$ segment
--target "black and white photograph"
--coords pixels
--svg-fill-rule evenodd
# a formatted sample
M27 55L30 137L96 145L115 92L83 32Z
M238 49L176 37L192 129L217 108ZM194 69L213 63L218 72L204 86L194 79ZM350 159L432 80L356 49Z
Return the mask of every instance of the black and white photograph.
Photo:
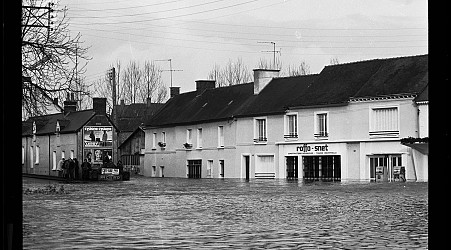
M22 80L21 122L21 167L11 165L21 172L22 229L22 249L429 249L429 243L429 38L429 2L424 0L133 0L22 0L20 16ZM12 246L14 228L8 225L7 249L20 249Z

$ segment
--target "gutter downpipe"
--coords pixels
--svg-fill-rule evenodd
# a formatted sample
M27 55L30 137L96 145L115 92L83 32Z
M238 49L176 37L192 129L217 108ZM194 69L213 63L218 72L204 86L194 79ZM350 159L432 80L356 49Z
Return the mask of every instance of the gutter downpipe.
M50 133L48 136L48 146L49 156L48 160L49 159L48 163L49 173L48 175L51 176L51 169L50 165L52 165L49 163L52 163L52 159L53 161L51 154L50 137Z

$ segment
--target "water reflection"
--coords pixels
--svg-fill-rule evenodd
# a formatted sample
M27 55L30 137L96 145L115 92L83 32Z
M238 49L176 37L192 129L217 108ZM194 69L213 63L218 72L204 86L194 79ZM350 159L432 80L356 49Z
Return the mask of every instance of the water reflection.
M127 182L116 182L73 184L63 184L68 194L60 195L36 194L23 196L24 249L66 249L71 248L106 249L193 248L197 249L226 248L240 249L245 248L365 248L427 248L428 236L428 202L427 183L306 183L282 180L252 180L248 182L239 180L150 178L137 177ZM24 180L24 189L43 186L49 183Z

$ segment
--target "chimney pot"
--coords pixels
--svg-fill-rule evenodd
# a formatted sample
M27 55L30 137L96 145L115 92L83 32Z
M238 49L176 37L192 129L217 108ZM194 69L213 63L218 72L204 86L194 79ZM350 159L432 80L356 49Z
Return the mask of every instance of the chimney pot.
M196 83L196 91L201 92L208 89L214 89L216 81L214 80L197 80Z
M170 98L174 97L175 96L180 94L180 87L170 87Z
M278 77L279 75L279 71L281 70L265 69L254 69L254 95L259 94L263 89L274 77Z

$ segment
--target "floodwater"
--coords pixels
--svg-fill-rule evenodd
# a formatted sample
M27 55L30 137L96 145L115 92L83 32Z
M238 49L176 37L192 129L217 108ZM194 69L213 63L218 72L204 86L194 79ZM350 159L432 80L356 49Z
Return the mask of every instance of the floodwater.
M131 180L123 182L82 183L72 184L51 182L64 187L66 194L23 194L23 249L210 249L214 248L233 249L384 249L428 249L428 183L305 183L301 181L273 180L244 180L149 178L132 176ZM49 182L24 179L23 189L45 187Z

